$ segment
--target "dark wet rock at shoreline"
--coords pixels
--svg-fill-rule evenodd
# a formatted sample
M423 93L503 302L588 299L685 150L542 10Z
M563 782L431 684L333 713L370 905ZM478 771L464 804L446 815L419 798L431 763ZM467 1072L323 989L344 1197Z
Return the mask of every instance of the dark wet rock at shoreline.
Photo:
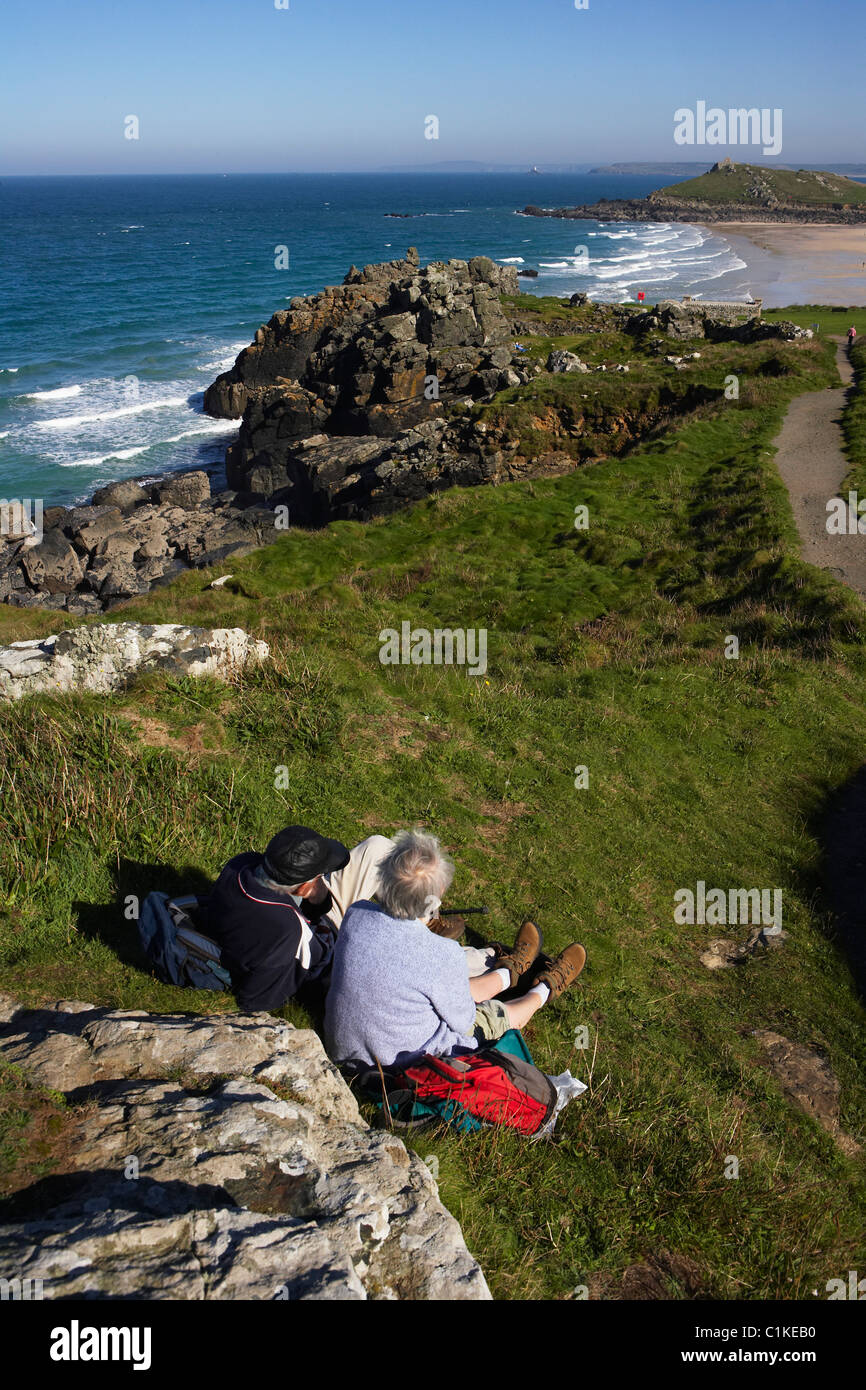
M14 606L59 609L78 615L102 611L170 580L184 570L218 563L230 556L245 554L275 538L275 513L260 505L234 506L235 492L225 492L212 496L208 475L199 471L171 474L150 483L127 479L98 489L91 504L69 508L51 507L44 511L41 539L28 521L16 526L16 517L7 515L0 539L0 600Z
M719 223L816 224L860 225L866 222L866 208L834 206L766 206L750 203L722 203L682 199L670 200L653 195L646 199L603 199L592 205L556 208L545 208L528 204L521 212L526 216L607 222L679 222L705 224Z

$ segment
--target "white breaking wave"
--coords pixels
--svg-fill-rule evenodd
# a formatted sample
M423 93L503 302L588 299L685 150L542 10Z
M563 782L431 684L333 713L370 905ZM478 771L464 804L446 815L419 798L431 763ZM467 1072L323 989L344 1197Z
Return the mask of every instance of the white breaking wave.
M0 373L6 373L15 374L20 370L17 368L4 368L0 369Z
M519 256L518 257L504 258L500 258L500 264L524 264L524 258Z
M187 430L158 442L165 443L174 443L186 438L207 435L222 435L236 432L239 427L239 418L232 421L214 421L210 424L195 429Z
M250 340L245 340L241 342L227 346L224 350L227 355L218 359L197 365L196 371L221 371L233 366L239 353L250 346ZM296 297L292 295L285 298L289 299Z
M165 438L155 439L132 448L111 450L101 455L89 455L82 458L60 462L59 467L95 467L112 460L126 460L163 445L176 443L187 438L207 436L217 437L236 432L240 422L213 421L208 424L181 432Z
M72 386L39 392L27 393L22 395L21 399L34 400L48 400L69 398L79 395L82 389L81 385L74 385Z
M656 286L661 294L700 291L701 287L746 268L722 238L691 224L650 223L639 227L613 223L582 234L588 239L595 238L590 258L564 255L560 260L538 262L542 277L573 288L581 287L594 299L604 302L622 302L635 299L638 289L650 290Z
M8 436L9 432L10 431L6 431L1 433L0 434L0 440L4 439Z
M146 444L125 450L119 450L96 456L88 456L82 459L60 462L59 466L63 468L97 466L109 460L125 460L147 451L151 446Z
M39 422L37 428L44 430L68 430L89 424L138 414L143 412L174 407L187 404L187 397L177 397L142 403L109 411L104 411L92 415L72 416L63 416L56 419Z

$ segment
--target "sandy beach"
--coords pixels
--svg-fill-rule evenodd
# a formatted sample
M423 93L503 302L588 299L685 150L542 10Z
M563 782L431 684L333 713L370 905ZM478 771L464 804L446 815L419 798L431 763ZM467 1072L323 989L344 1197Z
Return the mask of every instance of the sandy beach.
M737 277L748 286L755 298L762 297L767 308L793 304L866 305L866 226L797 225L777 225L762 223L717 223L707 230L724 237L748 268Z

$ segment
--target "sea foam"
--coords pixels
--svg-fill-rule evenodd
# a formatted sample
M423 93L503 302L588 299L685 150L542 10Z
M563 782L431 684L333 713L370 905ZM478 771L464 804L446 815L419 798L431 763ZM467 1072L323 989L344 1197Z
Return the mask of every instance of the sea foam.
M27 393L22 395L21 399L32 400L49 400L70 398L79 395L82 389L81 385L73 385L73 386L38 392Z
M141 403L111 411L104 411L92 415L64 416L55 419L38 422L37 427L42 430L54 430L63 431L78 428L84 425L134 415L148 411L168 408L188 404L185 396Z
M63 468L97 466L109 460L125 460L147 451L151 446L146 444L125 450L119 450L96 456L88 456L84 458L62 462L57 465Z

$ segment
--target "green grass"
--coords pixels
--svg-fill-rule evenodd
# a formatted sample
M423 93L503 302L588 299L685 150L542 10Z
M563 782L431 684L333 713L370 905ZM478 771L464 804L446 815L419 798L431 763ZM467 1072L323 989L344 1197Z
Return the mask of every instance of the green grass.
M850 357L854 370L854 385L849 394L842 420L847 453L851 463L851 469L843 484L843 493L850 488L856 490L861 497L866 497L866 330L858 325L858 334L862 335L851 351Z
M859 769L866 733L863 606L829 577L800 563L787 497L773 465L772 443L791 395L833 382L832 347L820 340L777 350L786 371L762 375L763 344L743 364L741 398L684 415L668 433L623 456L586 464L563 476L446 493L386 520L288 534L276 544L220 569L236 576L223 590L207 589L212 573L191 572L110 616L247 628L272 643L273 661L227 686L149 676L124 695L28 700L0 717L2 923L0 954L5 990L32 1002L61 997L156 1010L233 1010L232 997L191 994L158 984L142 966L126 898L210 880L231 855L262 844L282 823L305 821L347 841L421 822L441 837L459 865L452 898L490 906L489 935L506 937L528 913L539 920L550 948L582 939L589 959L579 988L538 1014L527 1032L537 1062L552 1073L570 1067L590 1088L562 1117L554 1142L533 1146L493 1130L470 1140L433 1132L412 1142L439 1161L441 1190L499 1298L562 1297L661 1248L698 1264L706 1292L730 1299L805 1297L866 1260L864 1168L789 1103L761 1065L751 1030L764 1027L825 1050L842 1084L842 1127L857 1138L866 1135L865 1022L823 898L822 818L829 800ZM673 893L701 879L715 887L782 887L788 943L734 971L708 973L697 958L720 929L674 925ZM379 631L407 620L424 627L486 627L490 636L488 673L379 665ZM57 614L0 612L3 639L57 630ZM740 660L724 659L725 636L740 636ZM656 390L653 362L630 390ZM590 530L574 530L576 505L589 506ZM576 765L589 766L589 790L574 789ZM740 1158L740 1180L724 1178L729 1154ZM574 1047L578 1024L589 1028L589 1050ZM276 768L288 768L288 791L274 790ZM306 1023L296 1003L285 1016Z
M757 178L762 186L769 188L780 202L819 206L835 204L861 205L866 202L866 186L842 175L808 170L784 170L738 163L731 169L715 173L711 172L659 189L659 194L670 198L695 199L710 202L744 202L753 200L749 191Z
M768 385L768 378L788 377L790 386L817 384L817 351L775 342L740 346L697 339L690 342L673 341L658 333L641 338L622 330L623 319L629 316L628 306L578 306L573 309L557 299L516 296L507 301L512 314L532 322L535 332L526 336L527 358L544 364L554 347L573 351L594 370L589 373L541 374L526 384L500 392L493 400L470 410L476 419L518 441L520 455L534 461L554 451L580 461L620 454L633 447L635 440L699 414L704 417L729 414L725 388L732 373L739 378L741 407L757 406L773 398L775 388ZM833 350L824 344L822 359L828 385L834 379ZM664 358L698 354L675 372ZM628 373L617 372L617 365L628 366Z

